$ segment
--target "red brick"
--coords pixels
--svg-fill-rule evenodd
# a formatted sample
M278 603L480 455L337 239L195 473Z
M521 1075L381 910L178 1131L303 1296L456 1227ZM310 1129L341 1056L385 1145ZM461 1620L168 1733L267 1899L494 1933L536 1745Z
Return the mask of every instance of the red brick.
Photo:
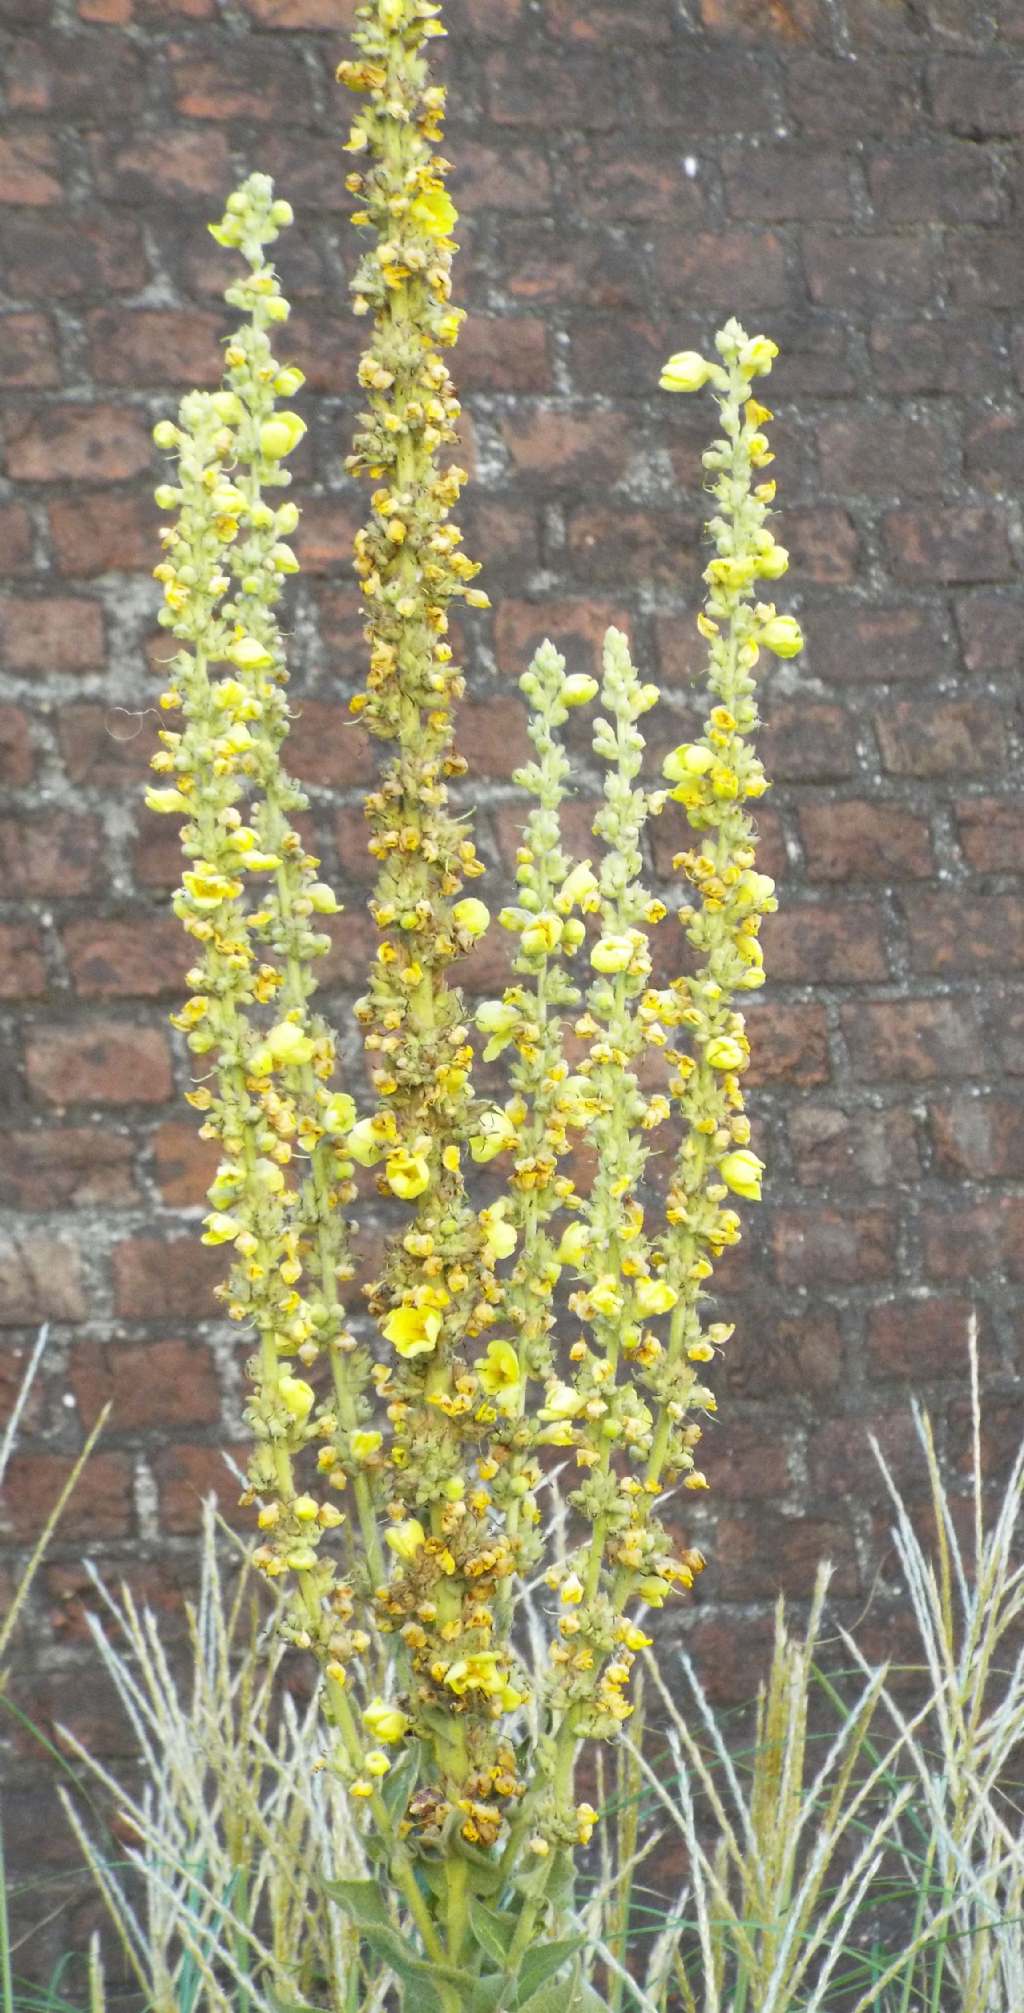
M910 581L950 584L1004 580L1013 577L1014 567L1008 543L1005 512L971 505L954 508L934 508L926 512L893 511L883 520L883 533L896 577Z
M908 908L907 920L913 970L928 973L966 973L1018 968L1024 963L1024 898L1014 894L981 894L974 892L922 894Z
M1024 605L1006 592L993 591L956 596L955 613L967 670L988 675L1003 672L1014 676L1024 663Z
M557 600L534 603L503 598L498 607L495 627L496 649L499 670L507 675L520 676L543 641L549 638L566 658L568 671L592 673L599 670L603 640L609 627L629 628L629 615L611 603Z
M343 35L353 22L356 0L244 0L245 7L259 28L275 30L330 30L336 35Z
M21 1130L0 1134L0 1205L27 1211L129 1204L138 1199L133 1173L134 1149L131 1140L105 1124L101 1126Z
M920 1233L923 1269L927 1278L937 1281L965 1281L972 1278L989 1285L993 1275L1001 1273L1007 1256L1007 1224L1009 1211L1019 1213L1019 1202L989 1199L976 1203L966 1202L960 1192L954 1190L955 1204L953 1208L926 1208L921 1212Z
M817 437L823 487L826 491L845 494L852 491L871 495L930 494L941 489L950 474L951 452L944 430L936 421L919 418L912 420L889 414L873 419L864 413L827 419L819 427Z
M981 872L1024 872L1024 805L1018 796L1004 798L988 797L965 798L954 807L961 845L968 865Z
M776 1212L770 1235L778 1283L783 1287L804 1286L820 1289L823 1283L858 1285L891 1278L896 1264L896 1221L891 1211L881 1208L856 1210L807 1207Z
M152 499L151 488L140 491L88 491L71 498L60 498L48 505L51 533L59 571L77 577L90 577L110 572L152 571L162 519Z
M478 391L490 394L505 392L545 392L551 388L552 378L548 347L548 331L543 320L514 315L495 317L477 313L464 325L453 367L457 372L459 385L468 393Z
M921 1172L911 1111L898 1107L882 1110L859 1108L849 1113L830 1106L807 1103L796 1106L788 1115L789 1139L798 1181L807 1186L834 1185L842 1188L883 1187L897 1181L914 1180Z
M569 357L572 378L579 392L634 399L641 394L653 394L665 359L665 333L660 326L631 317L615 316L585 317L571 325Z
M151 449L148 431L140 415L122 408L102 405L48 406L35 415L13 415L8 424L8 467L12 476L20 480L49 482L90 480L115 481L135 475L150 467Z
M926 230L870 235L839 235L808 229L803 236L808 285L812 301L863 311L865 304L887 306L891 303L914 305L932 301L940 281L939 249L931 232Z
M994 1493L1000 1479L1005 1479L1016 1462L1024 1436L1024 1407L1017 1393L1005 1394L989 1390L982 1398L980 1429L978 1436L981 1470L987 1488ZM961 1397L948 1408L948 1426L947 1459L957 1474L970 1475L974 1472L975 1432L971 1402ZM1001 1498L989 1508L999 1510Z
M43 388L60 384L60 367L52 327L46 317L33 313L9 313L0 320L0 383L10 388Z
M12 672L49 675L55 672L80 672L101 669L106 661L105 617L100 603L82 597L62 596L0 599L0 643L6 664Z
M88 317L90 368L97 383L125 385L135 390L147 385L219 385L223 367L223 354L220 346L224 331L223 315L164 307L157 310L94 310Z
M67 776L72 782L109 793L137 787L149 777L149 758L156 744L153 716L84 700L62 708L57 720L58 740Z
M182 1428L219 1424L220 1403L218 1383L209 1349L183 1340L159 1340L137 1344L82 1342L71 1351L68 1370L69 1382L83 1425L91 1425L105 1403L114 1402L107 1433L159 1431L162 1437Z
M160 25L167 14L188 19L208 19L214 15L216 0L78 0L78 11L83 20L120 25L126 25L134 19L144 24Z
M945 54L933 64L930 77L932 99L936 120L972 142L987 138L1014 138L1024 134L1024 65L995 61L991 57L957 56Z
M1019 234L1015 231L987 229L982 231L966 230L949 233L949 253L952 278L952 298L955 305L972 309L977 305L999 309L1018 306L1024 301L1024 278L1021 271Z
M999 163L995 155L974 145L947 143L880 153L867 165L871 195L881 218L887 223L993 222L1005 212L998 179Z
M155 1178L163 1203L174 1208L203 1207L218 1164L219 1151L215 1142L199 1139L198 1123L183 1119L167 1120L156 1129L151 1141Z
M76 1543L86 1538L131 1536L134 1522L131 1460L127 1456L102 1450L94 1451L79 1477L67 1514L66 1535L73 1529ZM18 1542L33 1542L69 1478L74 1462L74 1455L47 1452L14 1454L8 1470L1 1517Z
M729 209L734 217L772 223L796 219L819 222L823 219L845 220L852 214L854 178L858 171L852 157L787 141L748 148L728 147L723 150L722 163Z
M299 49L284 44L272 49L258 43L235 40L218 55L206 54L189 44L173 43L167 46L167 67L172 97L178 116L186 119L243 120L251 124L302 124L309 119L309 79Z
M536 219L515 219L499 230L494 253L506 275L506 288L513 299L530 307L582 304L602 309L630 307L645 284L643 256L633 234L616 232L609 226L594 223L589 230L568 236L558 232L553 224L540 225Z
M790 553L792 570L798 579L834 585L850 582L856 577L858 557L858 537L850 517L844 510L822 506L812 511L788 510L785 515L784 542Z
M227 1448L183 1444L158 1451L152 1465L159 1493L161 1527L173 1536L195 1535L203 1528L203 1501L212 1494L217 1497L221 1515L230 1523L248 1531L252 1531L255 1512L250 1509L239 1509L239 1485L227 1466L225 1455L231 1454L238 1466L244 1466L249 1450L247 1446Z
M811 54L794 56L786 65L786 89L797 130L833 141L840 135L849 135L859 143L871 135L880 135L890 142L897 135L918 130L921 120L921 97L919 64L898 55L887 59L832 57Z
M318 581L312 587L319 614L320 637L328 665L339 672L347 685L351 681L353 664L360 664L364 646L365 604L357 593ZM455 616L451 623L450 640L457 653L460 646L459 618ZM299 550L302 535L300 530L295 547Z
M0 785L6 788L18 788L31 781L35 765L28 717L22 708L12 705L0 704Z
M707 193L699 178L686 175L676 151L666 153L654 144L645 150L643 159L617 135L580 140L572 147L569 157L575 204L582 215L613 219L657 219L695 226L704 218L707 207Z
M1015 482L1020 463L1022 443L1021 425L1016 414L1002 411L986 412L968 431L965 440L965 471L971 484L1002 495Z
M219 1308L212 1289L225 1277L224 1254L218 1249L203 1246L194 1234L166 1239L157 1236L127 1237L116 1246L113 1253L115 1304L118 1315L126 1319L171 1321L214 1318Z
M751 1045L751 1063L747 1081L757 1086L781 1082L796 1087L805 1087L827 1081L830 1074L827 1029L824 1011L820 1006L758 1002L747 1009L747 1028Z
M1002 331L995 319L978 316L935 316L924 320L898 319L875 322L870 332L869 342L875 372L882 389L896 394L976 392L988 393L1006 377Z
M0 1325L11 1327L26 1326L48 1320L75 1322L86 1319L87 1309L77 1250L63 1238L19 1234L16 1230L0 1236Z
M621 33L621 15L616 5L593 5L583 13L576 0L546 0L546 20L550 32L573 42L596 44L599 49L608 47ZM667 0L649 0L644 13L634 8L629 21L630 42L634 47L641 43L669 43L672 36L672 25ZM503 9L499 0L471 0L470 13L490 32L501 32L501 14L511 15L506 32L510 32L520 24L522 0L512 0L516 11L513 15L510 0L505 0ZM492 19L497 15L499 19L496 30L491 28Z
M501 430L514 470L533 481L558 486L601 487L621 479L626 474L632 442L627 416L622 412L564 411L542 407L517 413L501 422Z
M181 204L194 205L198 200L220 202L232 176L225 136L219 131L173 128L162 133L159 147L154 149L149 137L126 142L94 136L90 143L94 174L99 192L106 199L129 206Z
M931 1108L930 1119L938 1172L952 1178L986 1179L996 1177L1021 1178L1024 1174L1024 1104L1006 1098L973 1096L965 1093Z
M364 784L371 771L373 758L366 733L358 727L341 702L304 699L296 699L286 750L289 771L303 783L321 786L349 786Z
M21 132L0 138L0 204L11 205L44 206L61 202L63 198L58 155L53 139L43 133Z
M469 501L462 514L468 552L473 556L485 556L486 566L482 584L491 589L503 569L511 584L517 584L540 563L538 509L532 496L526 503L519 503L511 491L500 493L489 488L485 496L478 495ZM480 627L480 618L466 616L466 624L470 637Z
M903 1497L920 1496L927 1491L927 1466L910 1407L906 1404L863 1417L843 1415L829 1420L810 1436L807 1454L813 1493L831 1502L838 1496L855 1498L858 1504L889 1502L886 1483L870 1443L873 1439Z
M935 1076L965 1077L982 1073L986 1049L977 1002L971 998L905 998L843 1006L841 1012L842 1029L849 1049L853 1075L860 1081L926 1081Z
M856 601L848 605L837 597L826 605L809 609L800 617L809 647L809 660L816 675L836 684L870 682L882 685L917 678L932 678L952 665L953 657L948 633L941 611L928 607L866 607Z
M878 910L873 903L830 902L785 904L776 915L767 919L762 932L766 968L772 981L813 984L876 981L889 975Z
M770 38L776 38L785 44L805 41L823 34L827 24L821 0L700 0L700 13L702 24L710 34L740 37L761 45Z
M642 81L644 118L649 124L667 126L676 138L683 133L689 142L692 137L748 134L773 131L778 120L769 69L757 52L723 48L702 49L691 42L681 47L674 59L657 57L644 67Z
M783 240L774 232L734 230L715 232L655 228L653 235L656 272L668 300L682 302L690 312L715 308L754 313L789 299L790 291Z
M542 53L533 54L528 48L496 52L487 57L484 66L490 115L498 125L542 128L569 125L575 128L605 130L617 124L619 111L617 80L605 57L574 51L572 64L554 64Z
M366 888L376 880L379 865L368 852L369 834L366 820L361 808L352 806L343 808L337 812L334 823L335 844L340 865L341 876L346 888L355 887Z
M143 69L141 54L126 37L65 35L52 30L35 42L23 37L13 46L5 80L10 109L47 116L52 131L64 123L76 128L88 124L106 124L117 117L134 123L141 108Z
M850 34L855 47L878 46L886 48L919 48L927 29L920 10L909 0L847 0L846 10Z
M777 1515L766 1519L763 1510L748 1517L729 1516L719 1519L713 1571L719 1594L725 1601L751 1601L782 1593L791 1600L808 1600L813 1592L818 1565L827 1558L835 1569L831 1583L833 1596L850 1596L859 1592L860 1580L850 1522Z
M892 1303L871 1310L868 1323L868 1345L871 1364L876 1374L890 1377L943 1376L961 1373L971 1309L968 1302L954 1299L930 1297Z
M302 509L302 524L295 544L303 570L308 573L329 573L338 567L350 565L353 539L361 521L353 504L330 497L307 498Z
M101 866L99 825L94 817L74 811L54 811L30 818L22 816L0 820L0 883L17 888L22 895L72 895L86 892L96 886Z
M490 146L468 135L459 136L451 186L459 209L473 215L484 209L497 209L504 217L524 212L547 212L551 197L551 174L547 163L533 148L508 145Z
M980 701L936 701L928 705L903 700L874 719L884 767L892 774L921 777L939 776L954 770L958 775L988 775L1004 766L1006 757L1006 730L1003 718L991 703Z
M766 702L760 749L767 774L778 782L827 780L849 776L857 764L850 720L841 707L800 703L787 705L777 701Z
M0 505L0 551L3 555L3 571L9 575L31 570L32 560L32 527L26 511L19 505Z
M188 944L175 917L162 914L150 914L133 919L82 919L67 926L63 941L74 988L84 998L157 998L183 991L183 976L189 960Z
M835 1388L841 1376L843 1349L836 1317L826 1308L817 1308L813 1316L778 1315L766 1309L762 1300L749 1317L744 1309L738 1310L736 1333L725 1348L724 1375L729 1391L742 1398L824 1395Z
M790 1446L787 1435L779 1430L780 1421L767 1410L762 1418L724 1421L713 1437L708 1434L697 1458L704 1466L716 1500L731 1503L748 1499L777 1498L785 1494L789 1486Z
M465 32L500 39L517 39L523 23L524 0L462 0L462 7L465 17ZM554 10L549 24L555 28L560 20L557 11L563 0L549 0ZM458 26L458 10L450 10L449 18Z
M48 983L42 937L35 924L13 922L0 922L0 1000L17 1000L42 996L47 992Z
M87 293L103 294L133 292L146 284L148 269L137 224L128 218L104 215L94 218L44 215L18 216L16 212L0 221L0 240L8 286L20 296L50 301Z
M170 1051L165 1034L156 1028L142 1028L128 1023L95 1019L80 1025L30 1029L26 1036L26 1073L33 1096L56 1107L82 1102L108 1105L165 1103L172 1090Z
M810 880L845 881L851 879L888 880L906 877L928 877L933 870L932 849L927 823L906 808L881 800L807 802L798 807L799 827Z
M573 511L568 522L569 560L577 574L604 587L618 587L623 578L677 587L681 579L692 579L696 572L701 527L695 519L674 510L643 510L631 505L610 508L593 504Z

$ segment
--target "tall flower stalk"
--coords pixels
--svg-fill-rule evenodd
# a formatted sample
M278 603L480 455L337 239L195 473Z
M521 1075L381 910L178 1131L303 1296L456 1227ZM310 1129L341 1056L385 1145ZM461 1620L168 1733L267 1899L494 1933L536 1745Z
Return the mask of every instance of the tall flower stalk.
M775 894L756 866L751 805L768 786L752 746L759 656L800 649L798 625L756 596L787 564L769 529L767 411L750 393L776 347L728 323L712 362L688 353L669 360L664 388L716 392L723 431L705 457L717 506L701 631L709 646L710 709L701 737L668 757L665 787L645 788L641 723L659 699L615 629L605 639L602 679L571 675L549 642L521 678L533 755L516 779L530 803L516 859L516 894L497 920L514 941L507 987L469 1017L456 980L458 962L491 925L470 828L448 795L466 769L453 732L463 685L450 630L451 605L487 606L451 516L466 476L450 459L459 411L444 355L459 335L450 277L457 219L438 151L445 94L428 72L424 45L444 31L433 0L369 0L356 14L356 56L338 74L361 100L348 139L357 226L371 235L354 277L355 308L371 325L358 376L367 400L347 469L372 483L369 519L355 541L370 669L352 710L382 749L365 807L378 875L371 906L380 938L357 1014L373 1093L368 1111L337 1083L337 1043L314 1003L321 918L339 907L294 824L305 800L284 769L287 669L277 606L294 558L295 504L270 500L305 429L291 407L302 372L272 355L272 337L289 312L266 251L292 216L263 175L250 176L212 231L249 269L226 295L246 318L227 346L223 389L189 396L155 435L177 466L158 498L177 518L163 534L164 624L176 635L152 808L181 815L187 866L174 906L196 947L190 998L175 1019L198 1063L190 1099L222 1151L203 1237L230 1250L227 1313L252 1335L248 1499L258 1503L257 1566L287 1589L285 1632L320 1660L328 1738L323 1759L352 1801L385 1882L339 1882L334 1894L417 2007L490 2013L505 2003L543 2013L547 1979L574 1955L554 1934L576 1846L589 1840L596 1814L574 1791L580 1742L614 1737L631 1713L630 1680L649 1610L690 1585L704 1560L661 1520L667 1492L707 1486L696 1459L701 1417L715 1408L704 1370L731 1331L704 1318L712 1264L740 1234L731 1198L761 1193L740 1087L749 1052L738 998L763 982L758 927ZM672 800L694 828L679 919L698 958L695 973L655 987L648 936L669 914L643 884L644 826ZM527 1671L515 1643L517 1595L543 1556L542 1491L552 1448L574 1475L569 1553L549 1570L551 1644L545 1669ZM560 823L572 771L563 736L570 712L601 698L592 741L606 778L591 858L573 862ZM359 1194L373 1198L387 1235L364 1313L344 1304L353 1274L348 1213ZM478 1045L507 1071L507 1094L488 1100L473 1085ZM672 1167L660 1196L650 1168Z

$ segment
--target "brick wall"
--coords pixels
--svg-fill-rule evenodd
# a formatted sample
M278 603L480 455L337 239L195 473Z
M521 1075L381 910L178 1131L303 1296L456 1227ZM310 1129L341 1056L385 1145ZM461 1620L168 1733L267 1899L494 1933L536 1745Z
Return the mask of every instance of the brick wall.
M810 636L806 657L767 673L765 759L777 783L762 817L764 864L779 880L783 908L765 935L771 987L754 1009L756 1139L772 1167L768 1199L722 1272L722 1307L738 1324L707 1459L715 1490L702 1527L714 1559L686 1625L719 1695L745 1688L751 1641L779 1584L800 1597L827 1550L848 1615L861 1609L885 1553L885 1509L865 1438L878 1433L901 1478L916 1487L908 1390L929 1398L952 1472L965 1461L965 1328L979 1309L995 1466L1024 1428L1019 1369L1024 1151L1024 813L1019 792L1022 533L1019 512L1024 94L1024 9L1008 0L449 0L462 296L475 314L455 358L477 478L465 519L496 607L466 635L473 678L462 724L482 849L506 870L515 834L509 773L524 747L514 677L545 630L582 667L608 619L621 621L668 698L653 736L660 754L687 726L707 410L655 391L657 364L735 311L783 345L771 383L792 597ZM342 475L359 338L344 292L353 256L338 140L347 109L332 81L352 0L0 0L7 119L0 145L4 422L0 483L2 748L0 1391L9 1393L38 1322L51 1322L49 1373L30 1412L1 1533L8 1551L30 1538L103 1398L115 1414L38 1592L18 1696L46 1720L74 1715L101 1752L122 1744L83 1642L81 1551L137 1579L173 1622L192 1567L199 1492L223 1480L219 1448L239 1436L239 1345L209 1314L221 1257L195 1242L207 1161L178 1095L187 1073L166 1019L184 968L178 929L166 913L177 835L141 809L157 679L153 420L216 368L225 262L204 231L237 173L267 167L300 216L279 250L311 430L301 454L303 579L295 606L296 765L309 784L319 850L350 891L328 982L340 1013L366 959L363 745L340 727L361 656L347 551L362 504ZM5 1821L38 1854L41 1804L29 1746L15 1754ZM866 1634L892 1642L883 1577ZM653 835L661 875L680 840L668 817ZM597 782L579 741L582 804Z

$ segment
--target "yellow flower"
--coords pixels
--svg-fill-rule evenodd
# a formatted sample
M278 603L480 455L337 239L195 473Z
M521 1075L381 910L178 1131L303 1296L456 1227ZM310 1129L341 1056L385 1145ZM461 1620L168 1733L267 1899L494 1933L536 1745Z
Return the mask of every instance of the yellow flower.
M452 911L453 920L460 931L471 938L481 937L488 928L491 919L489 910L483 902L475 898L467 898L456 903Z
M393 1310L383 1324L382 1332L403 1358L409 1359L435 1350L441 1331L441 1315L434 1309L404 1305Z
M667 779L680 782L706 774L713 767L715 759L713 752L701 743L679 745L664 761L662 773Z
M763 336L756 336L747 340L739 352L739 365L744 374L749 376L769 373L774 359L778 354L778 346L771 340Z
M761 1196L761 1181L764 1171L764 1163L751 1151L743 1149L725 1155L719 1166L719 1171L723 1180L732 1191L749 1200L759 1200Z
M220 906L224 901L237 898L242 892L242 882L219 874L205 862L198 862L195 869L184 873L182 879L183 887L190 898L193 906L201 911L214 909Z
M522 932L521 947L525 954L531 956L545 955L557 948L561 941L563 930L562 919L556 915L542 913L532 919Z
M494 1651L481 1651L455 1661L445 1674L444 1683L459 1698L472 1689L479 1690L489 1695L501 1694L505 1684L498 1653Z
M422 1525L417 1518L408 1518L394 1525L385 1532L385 1541L396 1556L407 1563L412 1561L425 1543L426 1535Z
M773 615L757 633L760 641L776 655L785 659L794 657L804 649L804 639L798 623L791 615Z
M237 1219L228 1214L217 1212L213 1212L204 1218L205 1228L201 1238L202 1243L213 1246L231 1242L240 1235L243 1226Z
M267 668L273 664L273 655L256 639L249 636L243 636L230 645L226 656L241 670L249 672Z
M505 1203L500 1203L481 1212L479 1222L484 1234L482 1253L485 1264L491 1267L500 1260L511 1256L516 1247L518 1234L514 1226L505 1220L504 1213Z
M578 1575L573 1571L562 1583L560 1589L560 1598L563 1604L572 1606L581 1604L584 1594L584 1586Z
M585 1258L590 1240L590 1231L582 1222L574 1221L568 1225L562 1236L556 1255L558 1262L563 1265L581 1266Z
M637 1307L642 1314L650 1316L665 1313L675 1305L678 1296L665 1280L652 1278L643 1278L638 1281L635 1290Z
M714 373L716 367L695 351L683 351L673 355L664 366L659 380L661 388L672 392L691 393L702 389Z
M604 935L593 947L590 956L591 965L602 974L613 974L625 971L633 959L636 946L632 934L612 934Z
M285 411L263 422L260 428L259 441L261 453L267 460L282 460L297 447L306 432L306 424L297 413Z
M613 1273L600 1276L591 1289L588 1297L593 1311L605 1317L611 1317L622 1310L622 1296L619 1281Z
M345 1144L345 1152L362 1166L372 1166L382 1158L395 1138L396 1128L393 1116L389 1113L384 1115L384 1120L366 1118L357 1122L348 1133Z
M475 1163L485 1165L499 1154L515 1145L517 1141L516 1129L503 1111L493 1110L484 1112L478 1121L478 1130L469 1137L470 1152Z
M458 219L458 212L450 196L440 182L432 181L410 207L410 216L429 235L440 238L449 236Z
M499 1409L510 1410L522 1380L522 1368L515 1348L507 1340L492 1340L488 1346L486 1355L476 1366L480 1384L489 1395L498 1399Z
M315 1401L315 1395L311 1386L305 1380L288 1375L281 1378L278 1384L278 1394L285 1407L297 1421L302 1422L308 1417Z
M712 1068L723 1071L734 1071L741 1068L746 1059L744 1048L731 1036L719 1036L712 1039L708 1044L705 1052L707 1061Z
M191 808L187 799L177 788L151 788L146 790L144 800L147 808L159 814L168 814L176 812L188 813Z
M321 1121L325 1132L332 1136L345 1135L351 1131L355 1123L355 1103L349 1094L339 1092L333 1094L328 1098L321 1115Z
M386 1167L386 1180L393 1193L404 1200L412 1200L424 1193L430 1183L430 1173L428 1161L424 1155L401 1149L389 1157Z
M350 1447L353 1458L359 1461L370 1459L379 1451L383 1441L382 1432L375 1430L356 1429L350 1436Z
M301 1065L309 1061L315 1052L315 1042L293 1022L287 1021L276 1025L251 1057L251 1068L258 1075L268 1075L275 1066L292 1067Z
M386 1744L395 1744L403 1738L410 1724L409 1716L377 1695L364 1709L362 1715L363 1723L375 1739Z
M562 686L560 695L563 705L571 709L587 704L596 696L599 689L598 681L589 675L579 673L566 677Z
M380 1778L389 1772L391 1764L388 1758L380 1749L368 1751L362 1760L367 1775L373 1778Z

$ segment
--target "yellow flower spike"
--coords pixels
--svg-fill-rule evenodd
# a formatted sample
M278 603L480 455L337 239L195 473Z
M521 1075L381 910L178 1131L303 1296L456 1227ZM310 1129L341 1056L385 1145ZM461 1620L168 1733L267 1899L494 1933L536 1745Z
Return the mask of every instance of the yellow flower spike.
M468 1691L478 1690L487 1695L500 1695L504 1689L506 1681L501 1668L499 1653L492 1651L481 1651L457 1660L451 1664L445 1674L444 1685L458 1697L464 1697Z
M273 663L273 656L266 646L251 636L241 636L230 645L226 654L232 663L245 672L252 672L270 667Z

